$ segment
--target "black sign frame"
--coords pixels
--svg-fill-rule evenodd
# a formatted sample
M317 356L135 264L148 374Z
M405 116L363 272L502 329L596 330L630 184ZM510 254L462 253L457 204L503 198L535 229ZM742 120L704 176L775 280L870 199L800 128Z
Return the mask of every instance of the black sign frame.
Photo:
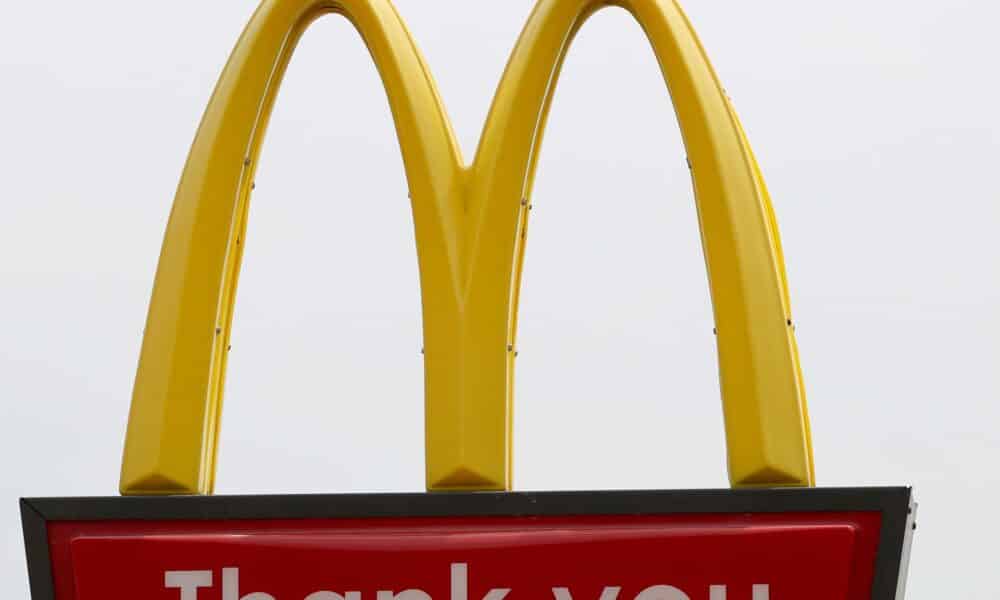
M871 595L871 600L903 600L909 549L916 526L914 498L910 487L876 487L868 488L791 488L730 490L456 493L204 496L53 498L22 498L20 504L32 600L55 600L48 536L48 523L55 521L292 519L339 518L553 516L830 512L881 512L881 528Z

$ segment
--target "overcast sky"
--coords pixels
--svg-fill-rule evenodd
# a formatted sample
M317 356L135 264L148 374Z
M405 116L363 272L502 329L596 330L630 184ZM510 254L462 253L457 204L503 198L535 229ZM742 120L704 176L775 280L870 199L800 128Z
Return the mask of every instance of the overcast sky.
M843 0L839 2L688 0L684 4L748 131L770 185L784 245L814 433L817 476L823 486L911 484L921 504L908 598L995 599L1000 408L997 377L1000 331L1000 191L999 4L985 0ZM178 0L170 2L4 2L0 29L0 598L28 598L17 502L19 496L116 494L124 428L153 275L176 184L198 121L226 57L255 6L255 0ZM689 176L673 110L647 42L626 12L608 9L590 20L571 50L558 88L539 164L521 305L515 424L515 484L518 489L686 488L727 486L712 316ZM382 87L360 39L343 19L328 16L307 32L289 68L261 157L239 290L221 441L218 493L411 491L423 489L421 324L416 256L402 163ZM437 80L466 157L472 156L497 81L532 1L396 0Z

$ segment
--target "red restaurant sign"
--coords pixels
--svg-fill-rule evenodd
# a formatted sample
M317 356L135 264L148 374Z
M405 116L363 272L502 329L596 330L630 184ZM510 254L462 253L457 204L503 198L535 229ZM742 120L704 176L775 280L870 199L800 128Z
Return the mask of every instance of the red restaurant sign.
M913 507L909 488L680 492L519 493L68 499L23 500L22 507L33 600L645 600L901 600L906 551L913 526Z

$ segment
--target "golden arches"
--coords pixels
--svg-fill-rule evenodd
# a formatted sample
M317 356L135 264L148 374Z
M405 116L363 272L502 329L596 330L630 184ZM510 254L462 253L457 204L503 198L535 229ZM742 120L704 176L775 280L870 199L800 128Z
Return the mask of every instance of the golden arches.
M135 387L122 471L123 494L211 493L225 361L248 197L257 152L284 68L302 31L319 14L339 11L354 23L372 53L390 100L411 193L421 276L425 346L427 481L428 489L511 489L511 415L517 300L527 203L552 92L570 40L589 14L608 3L589 0L540 0L520 37L496 94L474 163L465 169L430 73L390 0L264 0L238 43L211 100L183 173L163 245ZM682 11L670 0L631 0L618 3L633 13L648 35L670 89L691 163L719 336L719 356L732 485L812 485L813 479L808 423L790 317L781 250L767 191L739 123Z

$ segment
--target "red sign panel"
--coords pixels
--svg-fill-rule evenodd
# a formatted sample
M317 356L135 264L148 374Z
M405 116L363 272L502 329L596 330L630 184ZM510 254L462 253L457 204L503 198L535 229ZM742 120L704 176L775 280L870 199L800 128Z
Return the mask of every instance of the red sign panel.
M44 542L50 573L32 572L33 580L48 576L50 587L32 581L36 600L434 600L888 600L896 597L910 493L892 510L884 489L869 500L826 497L827 511L815 505L824 495L821 491L774 492L539 494L493 494L349 497L112 499L88 509L85 504L45 519Z

